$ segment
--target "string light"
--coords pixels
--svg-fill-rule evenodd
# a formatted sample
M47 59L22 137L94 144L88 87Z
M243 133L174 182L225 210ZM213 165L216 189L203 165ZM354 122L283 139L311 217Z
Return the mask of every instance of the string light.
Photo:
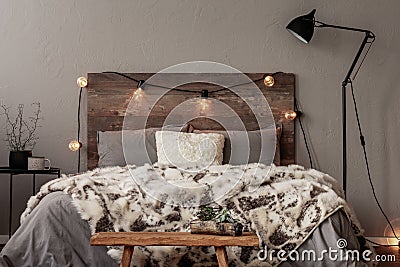
M80 88L79 96L78 101L78 110L77 119L78 123L77 130L77 140L74 140L70 142L68 146L70 150L74 152L78 151L78 165L77 167L79 173L80 171L80 164L81 152L80 150L82 146L82 143L78 140L80 140L80 133L81 109L81 104L82 94L83 88L87 86L88 85L88 81L86 77L79 77L77 80L77 84Z
M87 86L88 82L86 78L84 77L80 77L77 79L77 83L80 88L83 88Z
M143 89L139 87L139 88L136 89L133 94L133 99L137 101L142 99L143 97Z
M74 152L78 151L82 146L82 143L76 140L74 140L70 142L68 147L69 147L70 150Z
M208 90L202 90L201 93L201 98L206 99L208 98L209 92Z
M283 72L276 72L265 76L261 77L263 78L256 79L252 81L240 84L233 85L228 87L224 87L219 89L210 91L206 90L201 90L200 92L197 90L191 90L176 88L170 88L165 86L152 84L146 84L147 85L168 90L182 92L192 93L196 94L201 93L201 98L199 102L201 111L204 112L208 110L209 106L209 102L207 99L209 95L223 91L228 91L233 88L239 86L243 86L249 84L253 84L263 80L266 86L271 87L275 84L275 80L274 76ZM132 77L126 74L112 71L102 72L104 73L115 74L124 77L137 83L137 88L133 94L133 100L139 101L143 96L143 89L146 82L145 80L139 80ZM287 118L290 118L289 114ZM292 121L295 117L291 119ZM286 118L286 113L285 116Z
M202 90L201 92L200 107L200 111L203 116L204 114L208 109L209 107L208 99L209 91L207 90Z
M195 93L200 93L203 95L207 91L207 95L217 93L223 91L228 91L233 88L239 86L244 86L244 85L256 83L260 81L264 81L264 84L269 87L270 87L274 86L275 80L274 76L283 72L276 72L255 80L248 82L240 84L233 85L228 87L224 87L213 91L204 90L200 92L197 90L191 90L176 88L172 88L160 85L153 84L149 84L144 80L139 80L129 76L129 75L122 73L111 71L103 72L103 73L108 74L115 74L124 77L137 83L137 88L141 88L143 91L143 87L145 83L149 86L154 87L160 88L173 91L192 93L197 94Z
M206 98L201 98L199 103L200 105L200 111L203 116L209 108L209 100Z
M293 120L297 118L298 117L300 117L302 113L299 111L286 111L284 115L287 120Z
M387 224L384 230L384 232L383 236L387 237L386 240L388 245L395 245L399 244L400 241L393 235L393 232L389 224ZM397 218L390 221L392 225L393 229L397 236L400 232L400 218Z
M145 81L143 80L139 80L138 83L137 88L143 90L143 88Z
M274 77L270 75L267 75L264 79L264 84L269 87L272 87L274 85L275 81Z

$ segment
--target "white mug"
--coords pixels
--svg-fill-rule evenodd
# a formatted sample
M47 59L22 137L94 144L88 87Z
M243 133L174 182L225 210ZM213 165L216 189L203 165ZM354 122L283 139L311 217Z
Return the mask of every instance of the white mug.
M51 166L50 160L45 158L46 157L28 157L28 170L49 170ZM48 162L48 166L45 165L46 161Z

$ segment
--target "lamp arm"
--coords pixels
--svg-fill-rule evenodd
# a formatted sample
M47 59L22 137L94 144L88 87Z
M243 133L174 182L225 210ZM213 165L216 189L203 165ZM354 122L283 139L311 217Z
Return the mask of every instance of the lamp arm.
M371 37L370 33L372 32L366 31L365 34L364 38L350 67L342 83L342 86L346 86L350 81L350 77L365 47L368 42L369 42L370 38L375 38L375 36Z
M329 24L315 20L314 21L314 27L321 28L333 28L345 30L352 31L368 33L368 34L370 37L371 38L375 38L375 34L373 33L369 30L357 28L342 26L337 25Z
M328 24L315 20L314 23L314 27L321 28L333 28L338 29L365 33L365 34L364 38L350 67L342 83L342 86L346 86L349 82L350 81L350 77L367 43L372 42L375 40L375 34L372 32L368 30L356 28L341 26L336 25Z

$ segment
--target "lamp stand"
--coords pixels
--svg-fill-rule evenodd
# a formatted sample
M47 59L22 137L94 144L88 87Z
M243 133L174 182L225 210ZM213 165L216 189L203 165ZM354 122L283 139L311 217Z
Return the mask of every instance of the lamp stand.
M347 111L346 107L347 103L346 99L347 87L348 83L351 82L351 75L366 45L371 38L375 38L372 32L355 29L358 31L362 31L365 32L365 36L355 57L342 83L342 185L346 199L347 195L347 136ZM354 28L350 28L338 26L323 24L325 26L318 26L321 27L330 27L351 30L355 30ZM364 137L360 135L361 144L365 145Z
M307 23L312 22L312 26L316 28L333 28L337 29L357 32L361 32L365 34L364 38L348 71L342 83L342 185L344 193L345 199L347 195L347 109L346 104L347 85L352 82L351 76L362 53L366 45L366 44L374 42L375 36L371 31L363 29L342 26L329 24L318 21L314 18L315 9L309 14L302 17L296 18L298 19L300 18L301 23ZM313 32L307 32L307 36L301 36L303 41L308 42L311 38ZM360 133L360 139L362 146L365 146L365 142L364 137ZM301 25L300 28L304 33L305 26ZM291 22L295 24L300 22L297 22L296 19ZM299 25L297 24L295 28L298 29ZM357 74L358 70L357 70L355 75ZM307 37L306 39L303 37Z
M347 91L346 86L353 81L352 80L351 76L358 61L367 43L372 44L375 39L375 35L371 31L363 29L342 26L329 24L317 21L314 16L317 9L313 9L309 14L303 15L295 18L287 25L286 29L304 43L309 43L314 33L314 28L332 28L349 31L357 32L361 32L365 34L365 36L349 69L342 83L342 184L345 198L346 198L347 180L347 128L346 95ZM365 148L365 141L361 131L357 112L357 108L355 105L355 110L357 118L357 122L360 130L360 140L363 147ZM362 62L354 75L353 79L357 74ZM355 101L353 93L354 104L356 105ZM363 60L365 59L365 55Z
M309 43L313 35L314 28L320 27L333 28L358 32L363 32L365 36L345 78L342 83L342 169L343 173L342 173L344 196L346 199L347 191L347 141L346 100L347 86L350 82L355 113L357 121L361 145L363 149L364 157L369 181L371 186L372 192L378 207L384 216L390 227L395 237L400 240L389 219L385 213L379 202L372 182L366 150L365 144L365 139L362 132L357 107L352 81L357 74L371 46L375 39L375 35L369 30L333 25L328 24L315 20L314 15L317 9L313 9L309 14L303 15L295 18L287 25L286 29L296 37L305 43ZM352 78L351 77L353 71L367 43L370 44L358 68Z

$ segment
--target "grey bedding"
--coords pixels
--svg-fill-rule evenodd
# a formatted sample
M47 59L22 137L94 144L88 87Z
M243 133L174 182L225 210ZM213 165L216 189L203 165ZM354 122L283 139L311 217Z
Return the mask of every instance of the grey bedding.
M0 255L0 266L75 266L119 266L116 262L108 256L106 247L91 247L89 244L90 234L90 230L86 221L82 220L72 203L70 196L62 192L55 192L45 197L24 223L18 229L6 245Z
M110 258L105 247L93 247L89 246L90 230L86 221L82 220L72 203L70 196L59 191L48 195L42 200L38 206L16 232L4 248L0 255L0 266L111 266L118 266L117 262ZM330 247L336 250L338 238L343 238L347 240L347 249L359 249L359 244L353 232L350 223L343 211L339 210L322 223L299 249L300 253L304 249L314 249L317 253ZM288 261L279 265L284 267L295 266L365 266L359 262L341 262L343 263L325 261L319 262L294 262Z

